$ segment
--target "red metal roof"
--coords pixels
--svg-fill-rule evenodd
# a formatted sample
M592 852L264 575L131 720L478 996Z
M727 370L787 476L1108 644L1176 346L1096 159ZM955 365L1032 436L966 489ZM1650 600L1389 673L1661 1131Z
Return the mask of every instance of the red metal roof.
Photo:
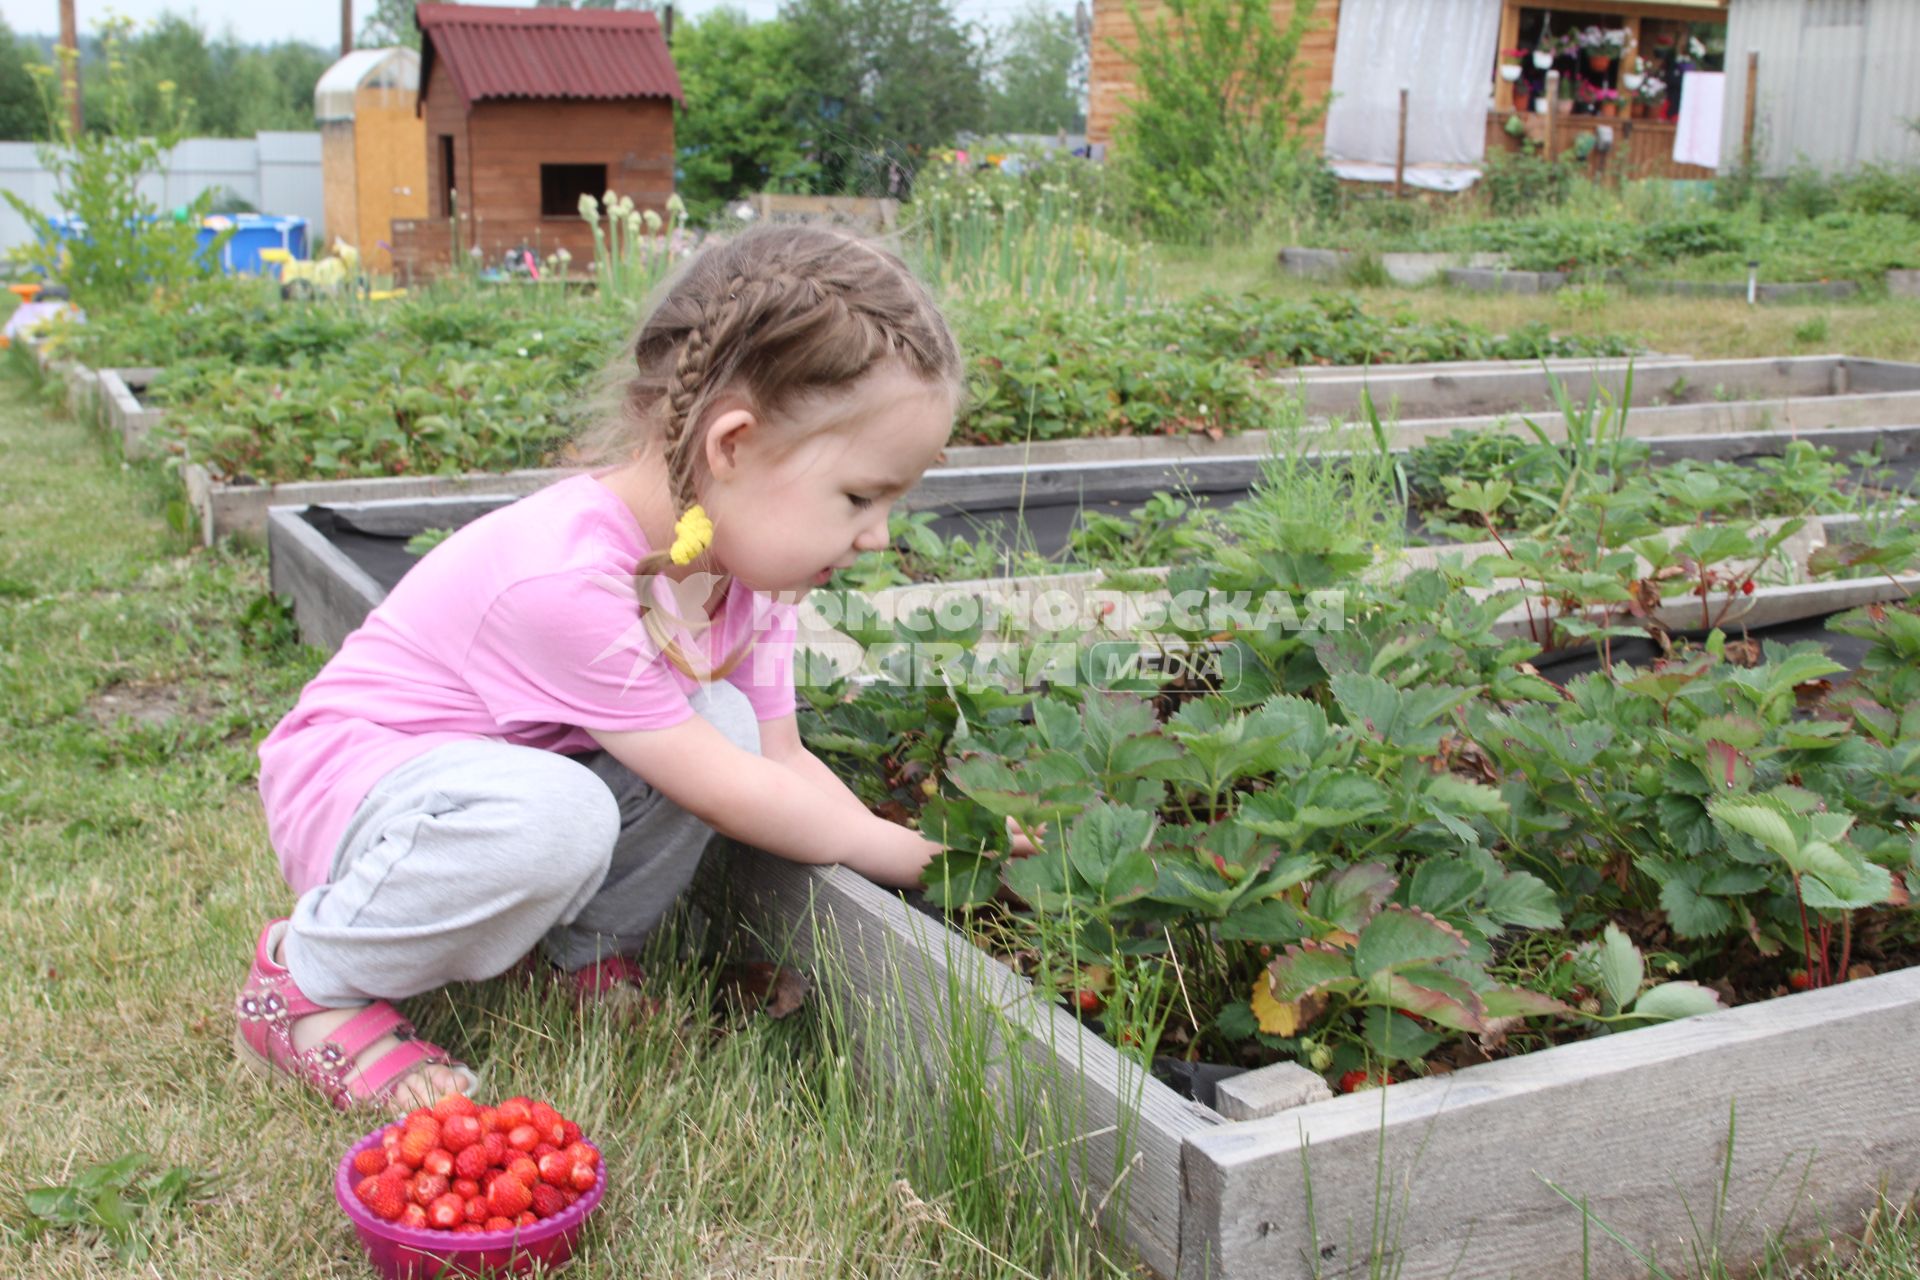
M682 89L657 17L652 12L547 8L528 9L470 5L421 3L416 7L417 22L423 33L421 84L424 93L436 56L443 58L467 108L488 98L570 98L613 99L662 96L683 102Z

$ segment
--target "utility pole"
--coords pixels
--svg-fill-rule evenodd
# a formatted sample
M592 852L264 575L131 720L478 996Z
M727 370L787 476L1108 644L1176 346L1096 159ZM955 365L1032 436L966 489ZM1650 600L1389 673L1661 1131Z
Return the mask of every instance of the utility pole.
M58 56L63 93L67 101L70 125L73 136L78 139L83 130L83 120L79 73L79 57L75 0L60 0L60 44L62 52Z
M353 50L353 35L352 0L341 0L341 30L340 54L343 58Z

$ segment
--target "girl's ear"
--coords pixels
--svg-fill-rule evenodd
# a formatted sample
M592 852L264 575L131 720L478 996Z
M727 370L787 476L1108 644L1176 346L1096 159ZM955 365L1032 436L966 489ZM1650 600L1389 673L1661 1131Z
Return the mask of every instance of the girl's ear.
M744 407L727 409L711 421L705 437L704 450L709 473L717 479L729 479L738 471L744 452L755 444L758 420L750 410Z

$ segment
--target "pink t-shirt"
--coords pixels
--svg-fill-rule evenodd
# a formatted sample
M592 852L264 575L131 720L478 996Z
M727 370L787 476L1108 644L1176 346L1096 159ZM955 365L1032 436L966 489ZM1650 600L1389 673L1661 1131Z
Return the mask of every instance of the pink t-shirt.
M688 698L699 682L673 667L638 619L637 592L647 589L666 612L698 618L706 590L693 583L691 608L675 600L662 580L636 587L635 568L650 548L629 508L592 475L564 480L468 524L423 558L347 640L260 747L260 789L283 874L297 893L327 881L337 846L355 810L379 779L402 763L448 742L484 738L572 754L598 748L587 730L636 731L668 729L694 715ZM678 636L689 666L707 671L748 644L744 658L725 678L745 694L761 721L795 711L792 670L796 607L733 585L708 627Z

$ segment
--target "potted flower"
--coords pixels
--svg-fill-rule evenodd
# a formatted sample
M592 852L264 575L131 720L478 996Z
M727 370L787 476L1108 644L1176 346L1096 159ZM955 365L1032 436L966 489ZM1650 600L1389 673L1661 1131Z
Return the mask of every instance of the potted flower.
M1575 88L1577 76L1561 76L1558 86L1558 98L1554 108L1558 114L1571 114L1575 103Z
M1604 73L1610 69L1614 59L1624 51L1628 39L1627 32L1621 28L1604 28L1593 24L1577 33L1579 46L1585 53L1589 67L1597 73Z
M1623 70L1620 79L1620 88L1623 93L1630 96L1638 92L1646 78L1643 59L1637 56L1633 60L1633 69L1629 71Z
M1519 80L1522 70L1518 60L1527 52L1519 49L1510 49L1501 51L1503 62L1499 69L1502 79L1508 83L1513 83Z
M1643 118L1654 114L1655 107L1664 100L1667 87L1666 82L1656 75L1644 75L1633 94L1632 115L1637 118Z
M1543 30L1538 45L1530 52L1534 68L1543 72L1551 68L1560 47L1560 40Z

